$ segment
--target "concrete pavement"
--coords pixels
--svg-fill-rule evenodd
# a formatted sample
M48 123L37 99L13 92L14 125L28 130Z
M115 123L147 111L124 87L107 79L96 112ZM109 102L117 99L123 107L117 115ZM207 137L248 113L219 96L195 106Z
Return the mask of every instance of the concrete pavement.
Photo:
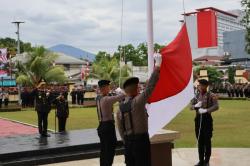
M250 166L250 148L214 148L212 154L210 165L213 166L239 166L237 165L244 166ZM178 149L174 149L173 152L173 166L193 166L198 160L197 148L180 148ZM92 159L88 160L83 160L68 162L62 163L52 164L46 165L49 166L99 166L99 160L97 159ZM123 162L125 157L121 156L116 156L115 159L114 166L126 166Z

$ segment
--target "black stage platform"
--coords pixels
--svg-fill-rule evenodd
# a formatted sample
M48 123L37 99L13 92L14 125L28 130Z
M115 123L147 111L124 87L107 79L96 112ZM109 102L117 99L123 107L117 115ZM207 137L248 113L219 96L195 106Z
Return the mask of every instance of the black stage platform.
M21 165L25 166L46 164L60 162L68 161L85 159L94 158L99 156L99 140L96 129L91 129L87 130L81 130L71 131L66 133L56 134L51 133L51 137L46 138L36 135L5 137L0 138L0 166L11 165ZM117 154L122 154L122 142L118 141Z

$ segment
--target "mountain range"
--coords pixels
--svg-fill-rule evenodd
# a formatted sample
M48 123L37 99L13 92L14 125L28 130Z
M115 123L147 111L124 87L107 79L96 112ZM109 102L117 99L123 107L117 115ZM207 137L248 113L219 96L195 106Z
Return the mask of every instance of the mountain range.
M63 53L70 56L80 59L84 59L88 60L92 62L95 60L95 54L91 53L75 47L69 45L63 44L59 44L54 46L53 46L47 49L51 50L50 51Z

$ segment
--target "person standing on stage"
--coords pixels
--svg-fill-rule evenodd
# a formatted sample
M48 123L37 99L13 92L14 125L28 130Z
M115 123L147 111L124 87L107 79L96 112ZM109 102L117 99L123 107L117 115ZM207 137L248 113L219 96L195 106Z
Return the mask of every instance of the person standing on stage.
M32 92L35 97L35 109L37 112L38 118L38 122L39 134L43 137L47 137L51 136L47 133L48 121L48 115L51 110L51 103L52 99L51 98L51 94L46 91L45 86L46 83L45 82L41 82L37 87L37 88L32 91L34 92Z
M100 157L100 166L111 166L113 162L117 140L115 128L115 125L113 113L113 104L124 99L125 95L123 94L122 93L116 96L111 96L109 95L110 91L110 81L106 80L99 80L98 84L100 91L100 95L98 95L96 99L97 107L97 112L99 121L99 125L97 129L98 135L100 139L101 148ZM122 92L117 89L117 93L118 93Z
M65 132L66 130L66 122L69 115L69 110L68 103L67 99L66 101L64 96L61 92L60 96L57 97L55 101L56 109L56 115L58 119L58 126L59 130L57 131L61 132Z
M211 155L211 141L213 129L213 120L211 114L213 112L218 110L219 108L217 97L212 93L208 91L207 91L209 83L206 79L202 79L200 80L199 81L199 92L191 102L191 110L196 110L195 125L195 129L196 137L198 142L199 162L194 166L209 166L209 163Z

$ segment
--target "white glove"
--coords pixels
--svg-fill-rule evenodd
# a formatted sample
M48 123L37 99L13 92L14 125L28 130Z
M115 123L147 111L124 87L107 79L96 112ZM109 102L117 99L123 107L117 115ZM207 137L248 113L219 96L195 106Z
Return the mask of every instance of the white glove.
M202 101L199 101L198 103L193 106L196 108L200 108L202 105Z
M198 111L200 115L201 114L207 113L207 109L200 108Z
M116 89L115 92L117 94L125 94L125 93L120 87Z
M50 94L48 91L46 94L47 98Z
M162 62L162 55L160 53L156 53L154 54L155 66L160 67Z

